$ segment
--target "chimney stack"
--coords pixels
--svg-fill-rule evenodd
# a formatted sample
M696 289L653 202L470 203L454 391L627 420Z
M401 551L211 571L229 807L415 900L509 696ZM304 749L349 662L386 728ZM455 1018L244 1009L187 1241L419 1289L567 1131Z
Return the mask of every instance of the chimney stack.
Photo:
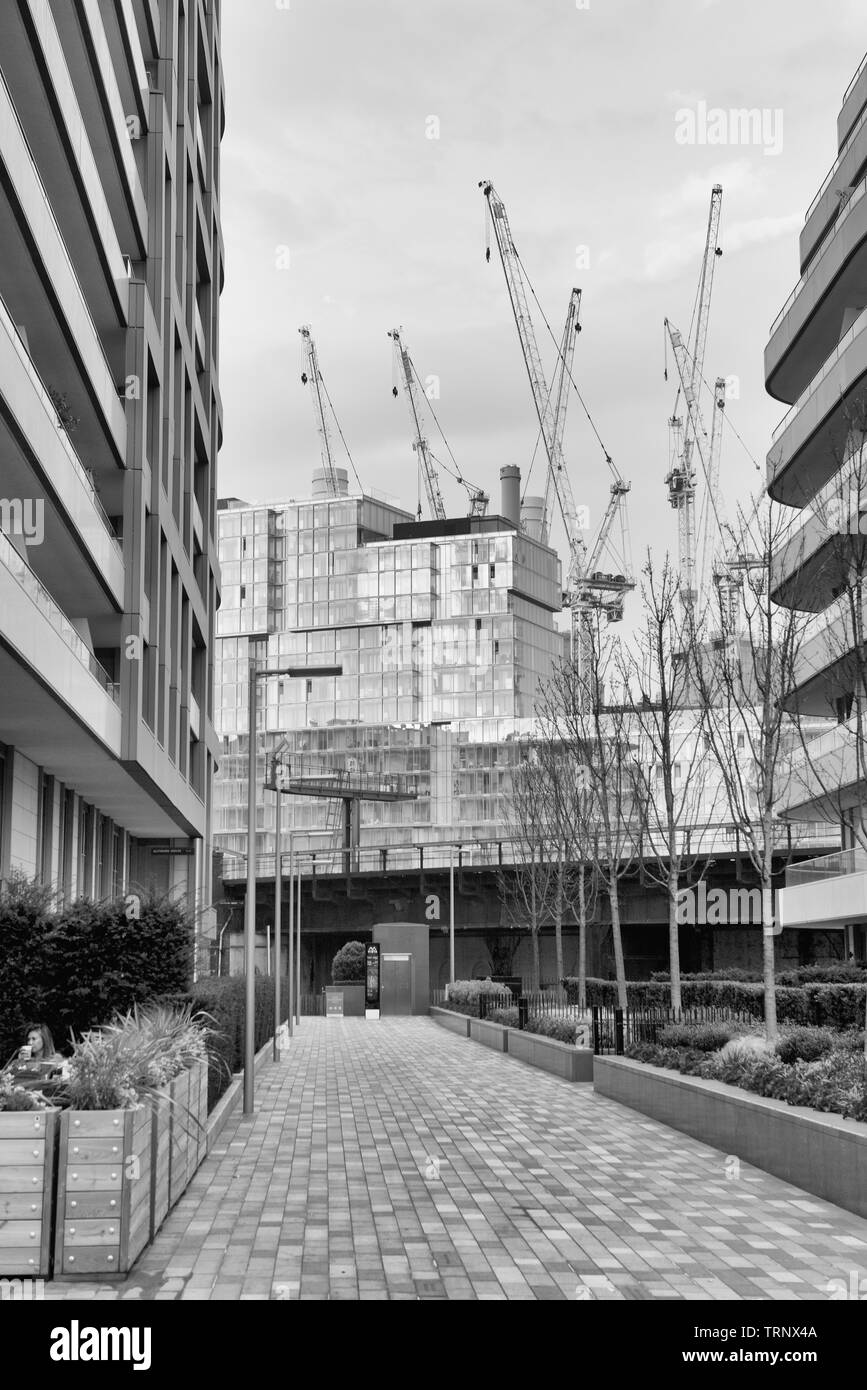
M520 468L515 465L507 465L500 468L501 494L501 515L513 525L516 530L520 530L521 515L520 496Z

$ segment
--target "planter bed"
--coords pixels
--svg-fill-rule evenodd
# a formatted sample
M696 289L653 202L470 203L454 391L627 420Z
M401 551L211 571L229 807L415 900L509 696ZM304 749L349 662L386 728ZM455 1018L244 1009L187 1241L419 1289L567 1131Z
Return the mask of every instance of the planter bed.
M469 1035L471 1039L484 1045L504 1053L508 1052L508 1037L510 1030L503 1025L471 1017L468 1019L469 1025Z
M470 1038L470 1020L469 1016L431 1005L429 1013L436 1023L465 1038Z
M592 1051L524 1030L510 1028L508 1032L508 1051L510 1056L573 1082L589 1083L593 1081L593 1055Z
M627 1058L595 1056L593 1086L601 1094L706 1143L861 1216L867 1218L867 1124L758 1095L718 1081L689 1076Z
M0 1112L0 1276L47 1277L50 1271L54 1180L60 1112L55 1110Z
M61 1114L55 1246L55 1274L62 1277L125 1274L148 1242L151 1234L152 1191L151 1170L153 1110L149 1104L134 1109L99 1111L66 1111Z

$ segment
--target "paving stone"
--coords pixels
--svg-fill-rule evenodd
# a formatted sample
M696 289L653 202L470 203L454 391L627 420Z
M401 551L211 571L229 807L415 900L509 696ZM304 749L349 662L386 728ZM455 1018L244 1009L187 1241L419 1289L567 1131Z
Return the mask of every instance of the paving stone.
M383 1019L374 1028L362 1020L305 1020L279 1064L266 1064L257 1080L255 1116L232 1116L220 1141L128 1279L112 1283L51 1282L45 1289L49 1299L271 1300L584 1299L795 1301L829 1297L829 1280L867 1277L867 1222L742 1163L738 1181L725 1179L725 1155L607 1099L448 1034L427 1018ZM438 1177L425 1176L432 1157L439 1160Z

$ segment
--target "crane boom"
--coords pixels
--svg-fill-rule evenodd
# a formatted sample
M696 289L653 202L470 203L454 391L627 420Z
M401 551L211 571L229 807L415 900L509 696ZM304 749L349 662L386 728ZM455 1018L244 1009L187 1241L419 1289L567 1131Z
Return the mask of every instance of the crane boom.
M549 463L549 476L556 493L566 532L570 553L570 588L578 582L586 567L587 552L557 429L557 419L554 404L546 383L529 307L522 269L515 247L505 207L490 181L482 181L479 186L483 189L496 239L542 435Z
M311 385L315 418L320 440L320 448L328 495L336 498L340 493L323 397L323 386L316 347L309 326L304 326L299 329L303 342L304 367L302 371L302 384Z
M446 520L446 511L439 485L437 473L422 423L422 415L413 365L409 353L401 339L399 329L388 332L394 343L395 354L400 366L401 376L412 419L415 437L413 447L419 457L431 516L435 520L442 521Z
M555 451L562 459L563 453L562 445L565 433L565 420L569 399L569 383L571 379L576 340L581 329L580 320L581 290L574 287L571 292L564 329L560 344L554 386L554 431ZM551 522L553 482L551 467L547 470L544 498L544 537L548 535Z
M714 538L721 530L720 522L719 485L723 416L725 408L725 378L718 377L715 382L708 470L706 481L706 490L701 511L701 535L698 556L698 590L701 595L707 593L713 570L714 554Z

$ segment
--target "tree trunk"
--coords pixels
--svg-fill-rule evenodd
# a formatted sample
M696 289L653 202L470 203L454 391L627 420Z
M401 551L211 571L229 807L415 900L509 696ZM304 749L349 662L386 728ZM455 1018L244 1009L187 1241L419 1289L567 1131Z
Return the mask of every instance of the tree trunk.
M678 893L678 872L670 867L668 882L670 983L671 1008L678 1017L682 1008L679 946L679 927L677 919Z
M579 1010L583 1013L586 1008L586 934L587 922L585 884L585 869L583 863L579 866L578 887L579 915L578 981L578 1002ZM867 1047L867 1039L864 1046Z
M533 961L532 968L531 991L538 992L540 988L540 954L538 925L536 923L532 930Z
M533 979L532 984L534 993L540 990L540 958L539 925L537 905L535 867L535 855L534 853L531 883L531 929L533 945Z
M776 1040L777 1032L775 964L774 928L771 887L769 877L766 872L762 886L763 975L765 1016L765 1036L770 1043Z
M623 948L620 924L618 882L615 876L608 884L608 890L611 914L611 924L615 961L615 971L617 984L618 1006L625 1011L628 1005Z
M564 969L562 931L563 909L563 885L564 863L562 852L557 862L554 922L555 932L556 975L558 987L562 987L562 981L564 977Z

